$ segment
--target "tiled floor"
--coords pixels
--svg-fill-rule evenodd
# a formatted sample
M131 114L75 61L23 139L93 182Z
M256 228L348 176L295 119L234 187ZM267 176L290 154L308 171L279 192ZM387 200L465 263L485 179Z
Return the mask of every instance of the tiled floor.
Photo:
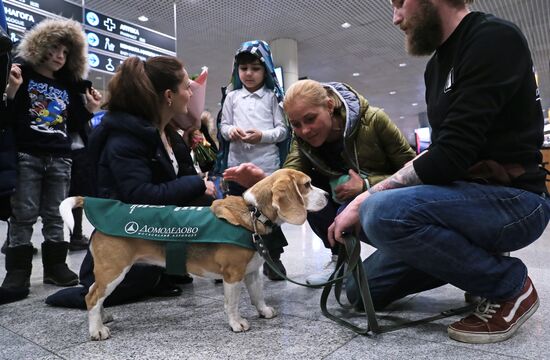
M153 298L137 303L107 308L116 320L111 324L112 338L106 341L96 342L89 341L86 312L79 310L49 307L44 302L45 297L57 290L54 286L42 284L42 269L40 254L34 257L30 297L22 301L0 306L0 358L5 359L283 359L535 359L550 359L550 323L545 320L550 310L550 229L530 248L511 254L525 259L541 299L541 306L535 315L507 342L489 345L471 345L455 342L447 337L446 326L457 318L448 318L431 323L379 335L359 336L322 316L319 306L321 291L298 286L290 283L265 281L266 301L278 310L279 315L273 319L260 319L248 299L248 295L243 292L240 308L252 327L247 333L232 333L227 324L223 310L223 287L208 280L196 278L193 284L185 286L182 296L175 298ZM329 256L319 239L315 237L307 226L284 226L290 244L282 257L290 277L302 280L308 274L322 268ZM383 324L396 319L416 318L463 305L463 292L450 286L407 298L392 305L388 312L381 313ZM85 253L76 252L69 255L69 266L77 271ZM36 226L33 241L34 245L40 247L41 238L40 227ZM4 256L0 256L0 279L5 278ZM365 320L357 314L349 316L364 326ZM6 224L0 223L0 239L4 238ZM372 251L364 244L363 256ZM86 233L90 233L91 227L86 223Z

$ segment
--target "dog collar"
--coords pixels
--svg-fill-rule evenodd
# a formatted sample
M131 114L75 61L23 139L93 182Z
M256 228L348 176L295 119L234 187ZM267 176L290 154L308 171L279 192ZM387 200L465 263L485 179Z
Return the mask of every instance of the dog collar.
M272 222L269 218L262 213L261 212L256 206L252 205L248 205L248 209L250 212L253 219L257 220L267 227L273 227L274 224Z

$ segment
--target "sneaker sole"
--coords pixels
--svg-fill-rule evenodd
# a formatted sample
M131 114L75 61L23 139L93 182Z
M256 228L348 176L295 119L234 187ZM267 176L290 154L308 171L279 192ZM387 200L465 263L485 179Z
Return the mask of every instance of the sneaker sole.
M318 276L312 279L308 277L305 280L305 282L309 285L321 285L326 283L329 279L331 274L329 274L329 275L323 278L321 278Z
M538 297L536 303L516 321L516 324L512 325L507 331L490 333L463 332L455 330L449 326L447 330L450 338L454 340L466 343L480 344L484 344L500 342L508 339L513 336L523 323L531 317L538 309L540 302Z

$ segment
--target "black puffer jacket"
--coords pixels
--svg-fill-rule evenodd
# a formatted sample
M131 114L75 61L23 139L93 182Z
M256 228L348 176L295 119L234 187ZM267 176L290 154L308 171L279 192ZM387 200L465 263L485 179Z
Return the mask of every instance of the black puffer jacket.
M115 199L129 203L134 203L164 205L186 205L204 194L206 189L203 180L197 175L192 166L189 153L183 141L175 131L167 129L167 133L171 140L176 157L180 167L177 175L174 170L169 157L162 143L158 130L147 120L125 113L116 113L108 112L104 117L101 123L90 135L89 148L91 162L96 164L95 185L98 197Z
M177 132L167 128L166 132L172 145L179 167L177 176L163 145L158 131L149 121L124 113L107 113L98 127L93 130L90 136L89 149L92 164L97 164L96 168L97 196L120 200L127 203L169 205L191 205L208 206L212 199L204 195L205 185L194 169L189 150ZM155 295L162 283L163 268L144 264L134 264L123 280L105 301L105 306L120 304L138 300L145 296ZM93 271L94 263L89 249L80 268L80 283L83 287L75 287L61 290L46 299L46 303L54 306L86 308L84 297L95 280Z

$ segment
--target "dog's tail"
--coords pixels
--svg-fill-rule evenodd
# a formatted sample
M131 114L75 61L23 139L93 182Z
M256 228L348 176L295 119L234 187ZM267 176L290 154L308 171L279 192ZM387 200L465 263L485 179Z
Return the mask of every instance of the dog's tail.
M74 218L72 213L72 209L78 207L83 207L84 203L84 197L80 196L71 197L67 198L60 203L59 209L61 216L63 220L67 225L69 229L70 233L72 233L74 226Z

